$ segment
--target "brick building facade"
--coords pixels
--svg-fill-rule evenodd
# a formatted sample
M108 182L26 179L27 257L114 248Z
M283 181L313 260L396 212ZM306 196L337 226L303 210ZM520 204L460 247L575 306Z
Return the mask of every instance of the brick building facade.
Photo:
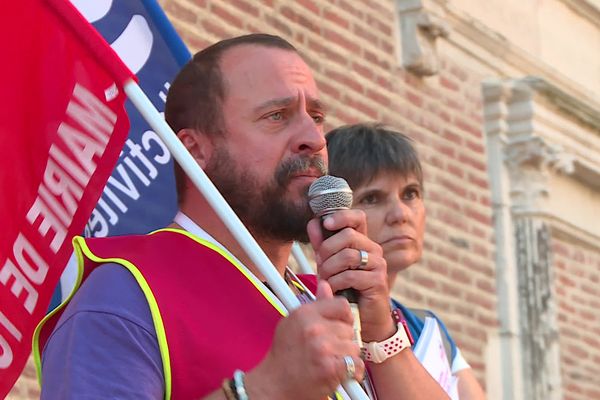
M427 212L426 252L421 263L402 273L393 292L408 305L433 309L443 318L491 399L600 399L600 222L594 221L600 217L600 2L596 0L300 0L162 0L162 5L192 53L221 38L252 32L278 33L296 45L312 69L329 111L327 129L349 123L377 120L403 131L415 139L424 165ZM38 397L32 368L28 366L9 398L25 399Z

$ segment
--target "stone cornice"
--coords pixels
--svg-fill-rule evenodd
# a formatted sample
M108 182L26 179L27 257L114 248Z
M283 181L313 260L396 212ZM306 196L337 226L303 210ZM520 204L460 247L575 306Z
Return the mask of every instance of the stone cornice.
M549 225L553 232L553 237L556 233L560 237L571 240L574 239L590 248L600 250L600 235L580 227L561 217L550 211L546 210L518 209L511 210L512 214L515 218L537 218L546 221Z
M560 88L538 77L526 77L521 79L505 80L491 79L483 83L484 109L484 124L488 134L501 130L507 141L505 145L510 146L515 144L511 138L520 133L533 133L532 119L535 112L533 104L536 96L540 96L546 102L550 103L564 112L565 116L574 117L588 126L590 134L600 134L600 105L588 104L565 92ZM595 190L600 190L600 165L587 158L573 154L566 158L562 155L558 158L562 161L568 160L571 167L558 169L585 183ZM557 150L553 150L549 153L555 158L562 154ZM559 144L546 143L552 148ZM538 144L533 149L541 149Z
M566 92L557 86L540 77L528 76L520 80L527 84L545 97L551 103L566 113L571 115L600 133L600 103L585 101Z
M600 97L529 53L514 45L502 35L492 30L477 20L453 6L446 0L432 0L443 9L444 18L450 27L451 31L446 40L467 53L473 58L492 69L497 69L497 76L506 76L507 72L501 65L508 64L521 71L525 75L538 76L549 82L553 82L555 88L564 93L569 93L571 97L575 98L600 113ZM578 6L580 10L584 10L584 2L590 13L585 17L592 18L600 13L595 5L586 0L560 0Z
M489 139L498 154L490 167L497 175L501 175L500 168L505 168L508 180L503 190L510 195L511 212L516 216L539 215L548 218L552 215L555 226L559 226L572 235L583 237L581 232L586 232L588 242L598 235L600 231L590 226L574 228L567 217L556 213L551 194L552 188L552 176L561 175L583 183L592 190L600 193L600 164L593 155L575 152L573 146L566 150L560 140L560 136L544 136L544 130L537 129L534 120L539 109L536 104L551 103L561 107L564 111L557 113L564 118L569 118L573 113L580 112L579 119L584 119L596 128L585 130L586 134L595 135L600 134L600 118L590 110L581 105L579 100L566 95L562 91L538 78L528 77L520 79L491 79L483 82L484 114L484 126Z
M600 250L600 236L573 224L550 213L529 213L529 216L542 218L548 222L552 231L553 236L570 240L575 240L594 250Z
M579 15L589 20L593 24L600 27L600 2L597 0L559 0Z

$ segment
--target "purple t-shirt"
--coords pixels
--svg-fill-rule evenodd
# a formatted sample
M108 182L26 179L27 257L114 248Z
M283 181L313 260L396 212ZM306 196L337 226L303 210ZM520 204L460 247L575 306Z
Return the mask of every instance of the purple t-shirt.
M62 315L42 352L42 399L164 399L164 379L162 361L150 310L146 299L132 274L119 264L105 264L94 270L78 290ZM303 295L298 295L302 304L312 301Z
M145 296L132 275L122 266L115 264L106 264L93 271L76 294L63 314L42 353L42 399L164 399L164 382L162 362L150 311Z

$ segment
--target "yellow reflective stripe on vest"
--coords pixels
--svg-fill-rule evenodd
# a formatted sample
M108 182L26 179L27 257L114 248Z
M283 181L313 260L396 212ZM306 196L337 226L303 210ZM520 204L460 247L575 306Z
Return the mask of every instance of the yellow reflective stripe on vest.
M165 383L165 400L171 400L172 384L169 349L164 326L158 305L150 287L140 271L133 263L125 259L116 257L102 258L95 255L89 248L83 237L78 236L73 238L73 244L78 263L77 278L74 286L68 297L56 308L42 319L36 328L33 338L33 353L38 381L41 387L42 381L41 356L39 346L39 337L41 328L47 320L67 305L81 285L84 268L83 269L85 257L98 264L109 263L115 263L124 267L131 273L143 292L149 305L156 334L163 367L163 371ZM165 228L150 233L150 235L165 231L183 235L201 245L209 248L218 253L230 262L261 294L283 317L288 313L274 299L274 295L260 283L257 278L226 251L213 243L198 237L186 231L169 228ZM342 399L337 394L336 399Z
M82 237L77 237L73 239L76 252L84 254L89 259L97 263L116 263L126 268L134 277L145 296L150 309L159 347L161 358L163 365L163 371L165 382L165 399L170 400L172 387L171 386L171 373L170 358L164 326L158 305L154 296L147 282L137 267L129 261L121 258L101 258L92 253ZM83 261L83 257L78 256L78 260ZM81 270L84 264L79 264Z
M77 238L82 239L81 237L74 237L72 241L77 259L77 275L75 283L67 298L61 302L58 306L44 317L36 326L32 340L32 350L38 383L41 388L42 382L41 350L39 347L39 336L43 325L58 312L68 304L81 284L83 273L83 256L76 246L75 242Z

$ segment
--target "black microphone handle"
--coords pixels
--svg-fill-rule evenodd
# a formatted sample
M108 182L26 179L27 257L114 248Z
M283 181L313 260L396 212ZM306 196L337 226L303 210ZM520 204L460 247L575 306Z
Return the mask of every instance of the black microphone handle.
M346 288L348 289L343 289L336 292L335 295L342 296L347 299L351 303L358 304L359 297L359 293L356 289L352 288ZM321 216L321 224L322 232L324 239L327 239L340 231L341 230L333 231L327 230L323 225L323 221L327 216L333 213L329 213Z

